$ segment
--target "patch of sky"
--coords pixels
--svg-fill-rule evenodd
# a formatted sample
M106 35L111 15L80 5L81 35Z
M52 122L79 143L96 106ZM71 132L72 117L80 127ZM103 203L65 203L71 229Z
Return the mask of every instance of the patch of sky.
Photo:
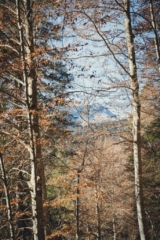
M129 95L128 90L124 90L124 88L120 87L120 83L126 82L126 75L115 62L112 57L105 44L101 37L94 32L90 31L88 26L85 30L82 29L87 20L81 19L75 23L72 29L66 26L65 30L62 26L59 31L60 39L48 39L47 44L52 48L67 48L67 50L63 57L62 57L67 64L66 67L67 71L73 75L74 79L72 86L72 92L74 93L74 98L73 98L75 102L80 102L84 104L88 101L94 98L96 103L102 104L118 115L124 115L124 108L128 108L129 103L128 96ZM122 24L122 18L121 21L102 25L100 29L104 36L107 42L113 46L121 41L125 42L124 28ZM52 15L49 18L49 26L54 20L54 25L57 24L63 24L63 17L57 17L55 20ZM119 51L116 55L120 62L124 62L125 56ZM115 86L117 83L117 89ZM69 88L68 91L71 91Z

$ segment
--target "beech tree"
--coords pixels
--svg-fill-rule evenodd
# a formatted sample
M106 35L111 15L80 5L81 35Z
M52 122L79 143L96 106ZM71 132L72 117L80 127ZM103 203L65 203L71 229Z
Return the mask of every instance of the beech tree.
M142 175L142 171L141 152L141 137L140 133L141 129L140 114L140 110L139 89L139 84L137 75L136 64L134 45L133 35L131 22L130 9L130 4L129 0L124 2L125 20L126 39L127 45L129 58L130 76L130 84L132 95L133 120L133 149L134 161L135 183L135 192L137 211L138 222L139 226L140 236L141 240L147 239L147 234L145 228L145 222L144 224L145 219L143 205Z
M28 157L30 164L31 173L30 178L28 182L28 186L30 190L31 198L33 239L44 239L44 226L43 203L43 199L45 188L44 170L43 163L41 157L40 135L39 126L39 120L37 104L37 83L36 64L34 56L35 52L34 43L34 23L33 8L34 6L32 1L26 1L28 0L20 1L18 0L10 3L6 2L1 3L1 7L3 8L3 19L9 18L9 25L2 26L3 42L0 46L6 48L6 50L11 49L11 52L15 53L15 58L17 66L12 59L11 65L11 69L16 69L16 71L8 72L8 81L12 82L15 81L15 86L18 85L19 86L18 93L16 97L19 103L23 97L24 107L19 110L22 113L23 110L23 119L27 118L26 119L26 125L28 132L28 140L23 139L20 135L13 134L12 136L17 142L21 143L28 152ZM1 133L10 135L10 133L6 131L1 131ZM5 71L3 77L7 78ZM21 90L24 92L20 95ZM9 44L5 43L9 40ZM8 31L11 29L11 32ZM20 127L18 130L20 131ZM23 170L19 170L20 172Z
M106 2L100 1L97 3L90 1L89 3L85 3L77 2L74 11L70 12L76 12L76 20L77 18L77 13L79 14L79 18L83 23L82 29L84 25L91 28L94 32L92 34L88 32L86 28L83 30L83 34L81 34L82 30L75 30L78 35L82 38L90 38L92 41L103 42L105 50L107 49L103 56L111 57L114 62L115 62L115 66L119 66L119 72L122 77L122 81L121 79L116 81L116 77L113 76L111 81L108 76L108 82L111 82L110 88L120 89L118 88L126 88L130 90L131 96L132 119L133 149L134 162L135 182L135 199L137 207L137 216L140 234L140 239L147 239L147 235L145 223L145 215L143 203L142 169L141 150L141 133L140 104L141 106L139 95L140 94L139 89L138 66L136 58L136 49L138 49L137 43L135 44L133 28L133 18L131 18L131 6L132 2L128 1L120 2L112 1ZM102 91L109 90L109 88L104 87ZM110 26L113 26L113 32ZM95 56L94 55L93 51L91 55ZM107 26L109 30L107 32ZM124 39L124 33L126 36ZM118 24L120 26L118 29ZM121 25L124 24L124 27Z
M2 21L1 30L1 53L3 61L1 63L2 68L1 75L1 91L6 99L6 108L1 111L1 120L5 126L1 130L1 135L5 140L1 150L4 156L4 164L8 178L12 178L13 190L16 185L16 197L10 191L9 195L11 204L11 216L14 221L13 226L16 237L22 237L26 239L44 239L46 235L50 234L49 227L49 222L47 214L47 205L42 206L46 200L47 195L44 171L44 160L52 161L52 168L56 167L54 163L56 156L53 154L60 149L60 144L59 139L66 138L69 134L67 127L70 123L68 119L69 114L64 110L66 94L65 90L72 79L71 75L67 73L64 62L60 60L63 53L63 48L54 47L48 42L54 38L57 40L59 27L48 20L47 5L43 5L44 9L39 10L38 2L16 0L18 1L4 1L0 2L2 13L1 17ZM9 156L10 142L12 147L12 155ZM46 169L47 175L50 164L48 161ZM55 14L54 18L59 16ZM46 11L46 16L43 12ZM48 145L48 138L50 142Z

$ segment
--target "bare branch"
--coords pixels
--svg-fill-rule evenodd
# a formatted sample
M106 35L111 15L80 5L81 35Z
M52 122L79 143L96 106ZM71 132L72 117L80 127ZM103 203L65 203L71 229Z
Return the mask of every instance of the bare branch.
M1 3L0 4L1 6L7 9L11 12L15 14L16 14L16 12L8 6Z
M1 129L0 133L10 136L10 137L19 142L30 152L32 151L32 150L29 144L27 144L24 140L20 139L17 135L13 134L13 132L9 132L2 130Z
M9 76L14 80L24 86L24 82L23 82L19 79L11 74Z
M0 92L1 92L15 99L21 103L21 104L26 105L25 103L20 100L15 96L10 93L5 91L1 88L0 87Z
M3 47L1 48L5 47L10 49L15 52L19 55L19 53L16 49L11 46L7 44L0 44L0 47Z
M20 169L16 168L12 168L10 172L13 170L18 170L16 171L22 172L28 175L29 176L30 176L32 175L27 172L27 171Z

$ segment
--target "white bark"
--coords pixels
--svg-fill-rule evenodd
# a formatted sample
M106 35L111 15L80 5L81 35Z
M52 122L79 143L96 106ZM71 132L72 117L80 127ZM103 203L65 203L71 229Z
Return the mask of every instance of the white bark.
M31 196L32 219L33 225L33 232L34 240L45 240L44 231L44 227L43 204L43 188L45 179L44 178L44 168L43 163L41 157L41 147L39 142L40 138L39 127L38 113L37 106L37 86L36 65L33 56L34 51L33 32L33 20L32 9L34 1L30 0L16 0L17 14L19 34L20 43L21 47L21 56L23 72L23 80L25 88L25 93L27 113L28 123L28 129L30 141L29 148L31 171L31 178L29 184ZM23 6L23 13L19 8Z
M42 193L43 189L42 182L44 174L44 169L43 164L41 160L41 149L39 141L40 140L38 115L37 108L37 79L35 67L35 62L32 56L34 52L33 35L33 22L32 9L33 1L27 0L23 0L27 17L24 20L24 25L26 37L26 41L27 43L25 47L26 53L26 72L25 70L26 78L26 99L28 110L28 123L30 139L30 144L31 150L30 154L31 166L31 181L32 191L31 193L32 201L33 227L34 239L43 240L45 239L44 232L44 227L43 204L43 197Z
M130 0L124 0L124 6L125 24L126 38L128 54L129 59L130 77L130 85L132 96L132 105L133 123L132 127L133 135L133 151L134 161L135 183L135 193L136 201L137 213L139 228L140 238L141 240L145 240L146 238L145 233L145 229L143 208L143 204L142 183L141 179L142 175L141 151L140 130L140 110L139 89L139 85L138 81L136 63L135 56L134 43L131 24L130 7Z

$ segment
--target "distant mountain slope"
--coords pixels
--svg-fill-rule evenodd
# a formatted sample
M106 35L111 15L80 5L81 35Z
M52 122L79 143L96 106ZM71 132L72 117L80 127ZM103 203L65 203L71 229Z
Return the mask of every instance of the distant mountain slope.
M88 121L92 122L96 121L100 122L106 120L104 119L110 120L108 119L113 120L111 119L116 120L117 118L117 116L111 112L108 108L103 105L99 103L97 103L93 105L85 105L87 106L82 105L78 105L72 108L71 108L70 112L71 116L70 116L73 121L79 122Z

